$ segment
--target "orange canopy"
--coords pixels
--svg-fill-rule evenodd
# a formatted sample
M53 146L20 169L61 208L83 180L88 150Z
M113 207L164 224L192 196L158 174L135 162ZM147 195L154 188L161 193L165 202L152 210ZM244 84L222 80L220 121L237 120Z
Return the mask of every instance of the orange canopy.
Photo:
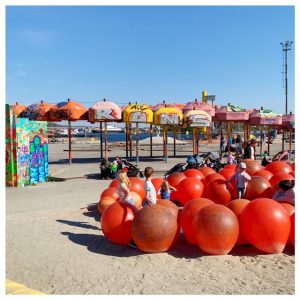
M67 102L61 102L56 105L52 106L50 109L50 120L55 121L67 120L70 121L84 120L88 120L88 109L86 108L81 104L71 100L69 98Z
M16 104L12 105L10 105L11 110L13 115L16 115L14 116L19 117L26 108L26 106L18 103L17 101Z
M28 118L32 120L43 121L50 121L50 108L53 106L43 101L39 102L41 103L29 105L24 111L23 110L22 116Z

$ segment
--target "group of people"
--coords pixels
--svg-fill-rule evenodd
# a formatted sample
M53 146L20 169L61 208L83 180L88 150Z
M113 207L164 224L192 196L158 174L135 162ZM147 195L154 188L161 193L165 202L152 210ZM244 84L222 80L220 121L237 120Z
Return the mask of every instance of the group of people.
M230 150L230 146L231 148L233 144L235 148L241 148L242 142L243 142L241 137L240 134L236 134L236 135L229 136L229 137L226 144L226 141L224 135L221 135L220 142L220 153L227 152L225 151L229 152Z
M105 158L101 161L100 166L100 179L111 179L109 178L115 179L119 170L123 169L123 167L122 160L117 156L113 162L111 163Z

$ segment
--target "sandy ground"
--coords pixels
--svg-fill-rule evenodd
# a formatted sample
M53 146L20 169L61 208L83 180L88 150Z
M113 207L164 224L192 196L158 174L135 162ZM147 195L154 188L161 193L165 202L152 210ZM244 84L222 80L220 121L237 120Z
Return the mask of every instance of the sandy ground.
M20 189L6 187L6 278L48 294L73 295L98 294L249 294L295 294L295 258L293 249L287 247L284 253L273 255L264 254L252 247L236 247L229 255L219 256L210 256L203 253L196 246L188 245L182 235L174 248L167 253L153 254L144 254L138 250L113 244L107 241L100 228L99 217L95 205L98 201L100 192L111 182L97 180L97 176L86 176L98 173L98 152L73 152L74 162L71 166L64 163L68 152L62 152L62 146L50 145L50 173L54 176L70 179L63 182L50 182ZM156 158L151 164L159 175L182 159L170 158L168 163L162 162L161 158ZM146 161L138 164L142 168L150 163Z

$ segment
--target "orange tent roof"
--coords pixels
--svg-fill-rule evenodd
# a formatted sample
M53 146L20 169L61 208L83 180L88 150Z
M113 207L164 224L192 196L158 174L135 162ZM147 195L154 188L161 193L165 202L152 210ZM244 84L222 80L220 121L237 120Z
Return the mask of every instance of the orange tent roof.
M11 110L13 115L17 116L18 118L26 108L26 106L18 103L17 101L16 104L12 105L10 105Z

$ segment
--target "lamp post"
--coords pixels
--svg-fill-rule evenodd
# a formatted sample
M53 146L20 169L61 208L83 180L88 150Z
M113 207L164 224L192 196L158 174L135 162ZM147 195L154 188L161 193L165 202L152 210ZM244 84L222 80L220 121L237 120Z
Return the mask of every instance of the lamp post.
M287 53L290 49L291 51L291 46L293 42L294 41L287 41L284 43L280 43L282 46L282 50L284 53L284 66L285 84L285 113L287 116L288 108L288 87L287 70Z

